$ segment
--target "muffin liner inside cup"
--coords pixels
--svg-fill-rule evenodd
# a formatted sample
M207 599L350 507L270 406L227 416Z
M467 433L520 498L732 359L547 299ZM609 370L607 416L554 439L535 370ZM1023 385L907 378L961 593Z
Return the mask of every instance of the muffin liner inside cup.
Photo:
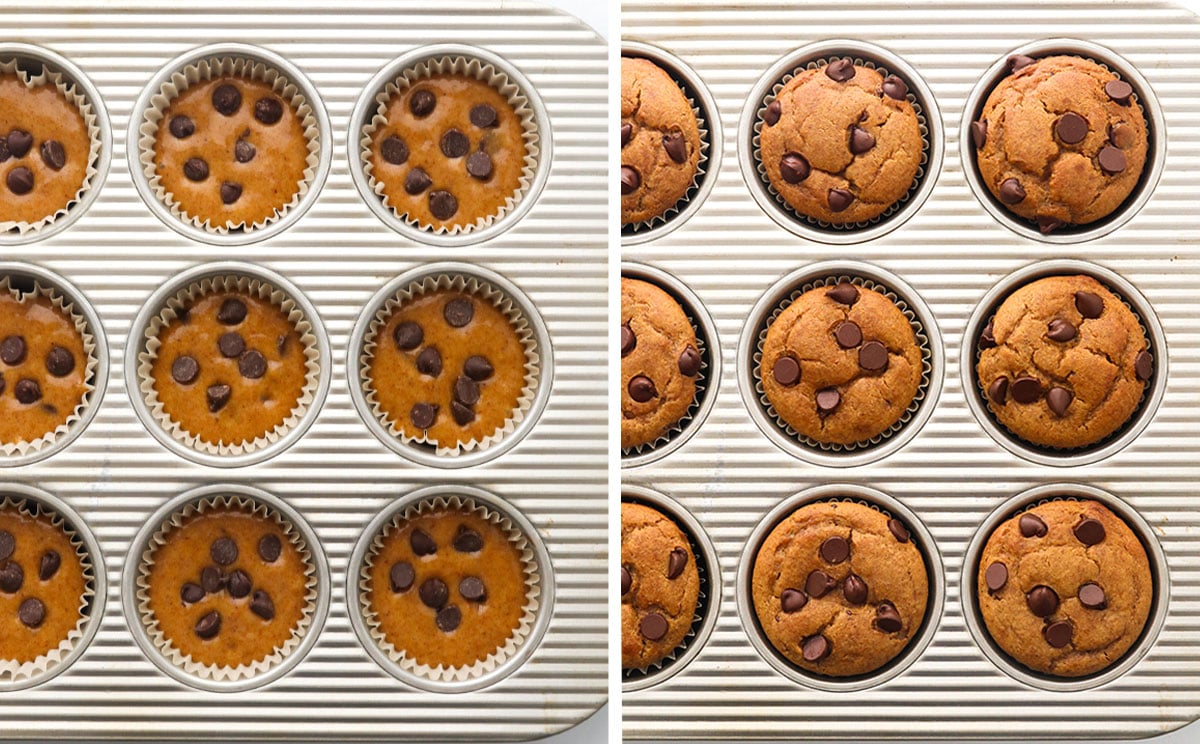
M91 102L79 87L66 80L61 72L52 69L49 64L42 64L42 70L33 76L21 64L20 59L5 59L0 56L0 74L14 74L31 90L48 85L54 86L65 98L77 108L86 125L90 142L88 161L83 180L73 199L65 206L36 222L14 221L0 221L0 232L14 232L19 235L37 234L74 209L91 189L99 185L98 178L102 137L99 117Z
M539 166L542 136L539 131L533 108L525 92L501 69L483 59L454 55L426 58L404 70L375 96L375 115L365 124L360 133L358 159L367 179L369 189L379 197L394 217L415 230L440 235L460 235L491 227L511 213L523 199L527 198ZM400 96L423 79L441 74L448 75L460 75L476 79L489 85L507 98L520 120L525 148L524 166L519 179L519 188L507 200L497 213L480 217L473 224L435 227L424 225L390 203L384 193L385 185L374 178L371 157L372 137L379 128L387 126L386 110L393 96Z

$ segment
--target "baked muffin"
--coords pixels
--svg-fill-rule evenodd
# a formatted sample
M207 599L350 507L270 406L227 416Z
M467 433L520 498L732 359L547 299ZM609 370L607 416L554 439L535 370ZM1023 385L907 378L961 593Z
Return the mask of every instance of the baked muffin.
M854 502L834 501L803 505L773 528L755 555L752 577L752 599L759 624L775 649L797 667L823 676L840 677L870 674L901 654L921 628L929 598L929 580L925 561L905 524L870 507Z
M684 418L696 398L696 380L700 372L701 362L695 330L679 303L665 291L645 281L621 277L621 355L621 422L622 448L627 449L652 443L666 434Z
M482 510L447 505L402 518L385 529L367 565L363 595L368 611L367 621L395 651L417 664L435 668L469 667L503 650L520 629L530 601L528 578L532 569L514 538Z
M525 386L527 360L523 337L508 316L492 301L479 293L453 289L434 289L407 299L386 315L365 364L366 388L383 420L403 437L451 449L490 438L502 430L517 411Z
M1139 638L1148 618L1153 595L1153 582L1145 549L1127 524L1103 505L1094 501L1059 500L1040 504L1000 524L987 539L977 569L977 597L987 632L1002 650L1021 664L1037 672L1062 677L1078 677L1097 673L1117 662Z
M701 143L695 111L678 84L662 69L645 58L621 57L621 157L622 225L642 223L663 215L683 198L694 183L699 163Z
M883 76L879 71L841 59L795 74L763 112L760 136L760 157L771 185L797 213L832 225L849 225L877 218L909 192L919 170L924 144L917 115L907 96L907 85L895 75Z
M438 74L422 78L411 86L392 95L380 108L385 121L372 132L369 153L372 180L382 185L382 196L395 212L427 229L477 226L511 205L521 185L527 151L523 121L507 97L484 81L459 73Z
M768 327L758 372L766 396L779 418L802 436L823 444L851 445L867 441L888 431L905 413L914 400L922 381L922 352L908 317L883 293L844 282L836 285L816 287L801 294Z
M652 508L635 503L623 502L621 508L621 601L622 665L623 669L644 669L661 661L677 649L689 633L696 614L700 588L699 570L689 540L673 520Z
M1130 309L1107 288L1088 275L1046 277L1024 285L1005 299L980 335L977 375L993 417L1007 430L1031 444L1071 450L1097 443L1120 429L1137 410L1154 367L1144 330Z
M308 165L309 147L302 119L290 101L263 81L246 76L224 75L194 83L168 103L154 137L154 169L171 204L177 205L187 219L197 219L206 227L231 229L259 225L279 215L298 196Z
M1140 178L1147 157L1148 139L1145 118L1131 86L1097 63L1079 57L1059 55L1037 59L1017 55L1009 59L1011 74L1000 81L988 96L980 118L969 127L981 179L993 196L1015 215L1036 222L1043 234L1067 225L1084 225L1102 219L1115 211L1131 193Z

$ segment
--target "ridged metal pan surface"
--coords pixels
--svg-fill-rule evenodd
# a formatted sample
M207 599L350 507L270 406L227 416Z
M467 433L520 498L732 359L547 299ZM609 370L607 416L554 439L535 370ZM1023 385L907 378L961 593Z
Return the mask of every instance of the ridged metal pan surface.
M716 322L724 356L716 406L700 430L679 450L652 464L622 471L625 482L654 488L676 499L703 523L716 546L724 578L719 623L691 664L659 685L623 694L624 735L630 739L978 738L1013 739L1144 737L1171 730L1200 717L1200 497L1200 334L1196 322L1200 282L1200 107L1194 85L1200 66L1200 17L1167 2L992 0L706 4L630 0L622 8L622 38L662 46L695 69L718 103L725 151L716 186L690 221L658 240L625 248L622 256L672 273L700 296ZM931 644L906 671L878 687L852 692L827 692L806 687L777 673L754 649L738 616L737 573L745 544L757 523L784 498L813 485L839 482L870 486L896 498L918 515L936 539L947 577L945 609ZM964 621L960 593L963 554L979 526L1005 500L1040 484L1072 482L1108 491L1132 506L1148 522L1164 551L1171 583L1167 617L1155 644L1129 672L1100 687L1079 692L1050 692L1015 681L980 652ZM782 276L809 263L846 258L874 263L906 280L930 306L945 342L946 371L942 393L930 420L904 448L870 465L835 469L799 462L762 435L739 396L735 342L757 300ZM1160 407L1136 441L1107 459L1073 468L1034 464L995 444L968 409L960 375L964 328L976 304L1005 276L1029 264L1058 257L1090 261L1117 272L1145 294L1162 323L1169 353L1167 388ZM803 240L782 229L755 203L742 176L738 118L758 78L785 53L828 38L857 39L885 47L916 68L936 97L947 138L941 175L926 203L903 227L874 240L842 248ZM958 153L964 102L994 61L1030 41L1062 37L1092 41L1112 50L1136 66L1156 93L1166 121L1166 161L1161 180L1146 204L1129 222L1102 238L1070 245L1053 245L1018 235L992 218L969 188Z
M73 226L49 239L5 252L5 259L44 265L73 283L95 306L110 342L110 379L97 416L76 442L42 462L0 471L3 482L34 484L67 501L96 533L106 558L108 601L96 640L70 669L41 686L0 695L0 737L262 739L530 739L565 729L595 711L606 699L607 642L606 497L607 190L607 48L594 32L570 16L534 4L477 2L442 4L372 0L346 4L217 0L200 4L104 3L99 8L54 1L5 9L5 38L51 48L81 68L103 96L113 127L111 170L97 200ZM311 524L329 560L332 604L318 643L295 668L278 680L250 692L221 694L192 690L158 671L132 641L118 595L128 546L140 526L164 501L197 485L245 483L284 499ZM546 543L556 579L554 610L543 639L522 667L493 686L464 694L435 694L406 686L378 667L361 647L348 621L344 584L351 551L362 530L387 503L420 487L445 483L473 485L494 493L528 518ZM348 338L365 302L392 277L430 261L475 263L505 276L529 297L547 324L555 361L553 389L545 410L526 438L495 461L456 471L416 465L391 452L371 435L352 405L345 373ZM193 265L229 259L262 265L284 276L311 300L329 333L333 374L324 407L308 432L293 446L266 462L240 468L212 468L188 462L154 441L133 411L122 382L128 330L137 312L158 286ZM437 248L408 241L379 222L355 191L345 158L347 129L354 100L379 69L414 47L441 41L481 46L511 62L537 89L550 117L555 155L547 185L526 216L496 239L466 248ZM191 48L220 41L262 45L295 64L315 85L332 121L334 158L328 179L312 208L288 230L249 247L224 247L188 240L159 222L137 195L125 158L127 123L137 95L165 63Z

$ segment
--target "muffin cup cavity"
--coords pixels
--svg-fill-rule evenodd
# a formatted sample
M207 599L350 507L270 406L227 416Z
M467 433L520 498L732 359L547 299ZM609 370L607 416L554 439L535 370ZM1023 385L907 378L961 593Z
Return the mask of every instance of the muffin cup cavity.
M698 211L715 184L720 169L721 153L723 140L718 109L715 100L697 72L676 56L659 47L640 42L625 40L622 46L622 56L644 58L661 68L680 88L696 116L701 144L696 172L688 191L671 207L661 214L647 221L622 225L622 245L634 245L660 238L681 226Z
M800 237L826 244L847 245L876 239L900 227L916 213L931 193L942 167L944 144L941 116L932 92L914 68L897 55L881 47L861 41L847 40L829 40L806 46L785 55L770 67L754 86L741 113L737 140L741 149L739 160L742 173L752 195L763 211L781 226ZM791 79L803 71L814 69L847 56L857 65L877 70L885 76L893 74L901 78L908 87L907 99L916 112L923 143L921 160L911 187L903 197L878 216L865 222L843 225L832 224L799 213L771 186L760 153L760 136L767 107Z
M365 87L351 114L351 135L348 139L348 153L353 181L367 205L385 225L418 243L449 247L470 245L493 238L518 223L536 201L548 178L552 156L551 130L547 111L532 84L506 60L486 50L459 44L436 44L412 50L385 66ZM388 202L383 183L375 179L370 158L372 137L378 128L387 124L386 109L393 96L400 95L424 79L436 74L458 74L484 82L506 97L520 119L525 147L524 165L517 190L497 213L479 218L474 224L436 227L424 225Z
M134 107L127 141L137 145L129 147L129 168L142 199L159 219L182 235L201 242L225 246L243 245L263 240L285 230L303 215L316 199L329 171L332 157L332 133L327 115L315 88L299 69L281 57L263 48L242 44L216 44L195 49L173 60L161 70L142 93ZM272 216L255 223L217 224L186 212L162 183L157 171L155 138L167 108L175 98L191 87L226 75L252 79L269 85L277 95L289 102L301 121L307 148L306 166L296 193L288 203L277 207Z
M810 488L788 497L762 518L751 533L739 562L736 591L738 614L752 646L775 671L787 678L804 686L828 692L855 692L877 687L902 674L918 659L933 639L942 617L946 591L942 556L932 535L921 520L898 500L873 488L850 484L828 484ZM815 503L845 501L864 505L904 523L922 555L928 575L929 597L921 624L899 655L869 674L847 677L832 677L819 675L795 665L778 651L767 637L758 620L753 599L752 571L759 549L774 528L799 508Z
M695 381L696 395L685 416L654 442L621 450L621 464L623 468L637 467L657 461L682 447L701 427L714 406L721 373L721 359L719 341L714 321L699 297L686 285L676 277L662 270L643 264L624 262L622 266L622 276L645 281L655 285L666 292L680 304L693 327L701 360L701 367Z
M80 516L60 499L38 489L18 484L8 484L0 495L0 510L18 510L31 517L46 515L50 517L52 525L63 530L68 536L81 564L85 586L80 602L78 623L56 647L29 662L19 663L9 660L0 660L0 691L13 691L39 685L62 673L83 654L97 632L102 621L107 590L107 584L103 557L97 541Z
M184 684L210 692L236 692L257 688L283 676L301 661L317 640L329 607L330 579L325 557L314 533L300 515L280 499L253 487L217 484L199 487L170 500L145 523L134 540L127 558L122 593L125 613L135 640L151 661L162 671ZM172 530L180 528L186 520L214 509L247 510L259 517L269 519L279 527L285 537L300 553L306 565L306 606L302 617L287 641L263 659L234 667L200 663L179 651L163 633L149 605L149 578L155 551L161 547Z
M1076 39L1059 38L1040 40L1023 45L999 57L982 76L965 101L959 136L959 149L965 177L971 190L985 210L999 223L1020 236L1039 242L1063 245L1087 242L1111 233L1130 221L1150 199L1163 171L1167 146L1166 120L1153 89L1137 68L1111 50L1095 43ZM970 131L971 124L979 119L990 93L1010 73L1006 60L1015 54L1039 58L1060 55L1080 57L1104 67L1133 88L1133 100L1141 105L1147 129L1148 151L1141 177L1131 193L1119 207L1106 217L1085 225L1065 225L1047 234L1042 233L1035 222L1010 212L990 191L982 180Z
M548 553L537 531L525 517L495 496L480 489L464 486L432 486L417 490L387 507L373 519L357 541L350 561L349 575L356 580L347 582L347 604L351 607L350 618L355 633L369 655L387 672L403 682L429 692L458 693L481 689L499 682L520 667L537 648L548 624L554 600L553 572ZM367 596L370 589L370 570L385 538L408 520L442 509L461 510L481 517L502 530L521 555L526 585L525 604L518 626L504 644L483 660L464 666L431 666L419 663L388 642Z
M622 488L622 502L637 503L654 509L675 523L689 540L689 546L696 560L699 579L699 590L695 615L688 633L676 649L658 662L642 669L622 669L622 691L628 692L649 688L660 684L681 671L701 653L717 623L722 592L721 568L716 550L703 526L686 508L669 496L646 487L624 484Z
M370 430L386 446L404 457L422 464L448 468L467 467L494 459L510 449L526 436L542 413L548 400L553 374L553 365L548 332L540 315L530 300L513 284L498 274L465 263L429 264L396 277L379 291L366 306L356 323L349 345L347 377L353 402ZM515 407L498 430L480 440L473 440L454 446L443 446L426 438L405 435L380 405L371 386L370 366L378 336L392 314L409 301L427 293L445 290L464 292L491 303L508 319L515 330L525 352L524 384Z
M978 528L965 551L959 583L964 621L974 641L982 652L999 670L1023 684L1048 692L1078 692L1103 686L1128 673L1152 648L1166 620L1171 591L1166 556L1151 527L1138 511L1119 498L1094 486L1072 483L1053 483L1036 486L1006 500L992 511ZM1058 677L1034 671L1014 660L992 640L982 615L977 597L979 565L984 548L993 531L1005 521L1041 504L1061 500L1085 500L1096 501L1109 509L1129 527L1145 549L1151 571L1153 596L1148 618L1139 638L1126 653L1107 668L1088 676L1073 678Z
M941 391L945 363L941 336L932 312L917 293L897 276L867 263L838 261L814 264L790 273L772 286L756 303L743 330L739 343L739 387L752 419L774 444L789 454L815 464L836 467L853 467L873 462L895 452L916 436L932 414ZM894 303L909 320L922 353L922 374L916 395L900 419L885 432L870 439L849 445L823 443L800 434L784 421L767 398L759 370L768 329L775 319L803 293L814 288L836 285L841 282L848 282L864 289L878 291Z
M299 290L281 276L249 264L222 263L197 267L184 273L154 294L139 313L129 338L136 340L126 348L126 385L135 410L152 435L171 450L184 457L203 464L220 467L235 467L263 461L283 451L301 437L315 419L327 392L331 370L329 342L316 311ZM289 416L273 429L251 440L237 443L209 443L186 430L166 412L156 393L151 372L161 344L158 336L181 311L203 296L220 292L239 292L270 302L286 314L295 327L304 349L306 376L300 395Z
M1117 273L1096 264L1070 259L1058 259L1029 265L1007 276L989 290L976 307L964 328L963 361L959 366L964 397L972 413L989 436L1006 450L1028 461L1043 465L1071 467L1095 463L1114 455L1135 441L1153 419L1165 393L1168 374L1168 352L1165 333L1157 316L1149 302L1132 283ZM1125 423L1110 435L1093 444L1073 449L1061 449L1033 444L1022 439L999 423L992 414L987 404L987 393L977 375L980 335L1003 302L1019 288L1042 277L1084 275L1092 277L1119 298L1132 312L1145 332L1148 348L1153 360L1153 370L1138 407Z
M87 129L90 145L84 178L75 195L67 205L35 222L15 221L0 221L0 245L17 245L42 240L66 229L85 213L97 196L106 178L111 159L112 139L109 117L101 96L83 72L64 58L47 50L29 44L0 44L0 74L14 74L30 89L51 85L79 110Z

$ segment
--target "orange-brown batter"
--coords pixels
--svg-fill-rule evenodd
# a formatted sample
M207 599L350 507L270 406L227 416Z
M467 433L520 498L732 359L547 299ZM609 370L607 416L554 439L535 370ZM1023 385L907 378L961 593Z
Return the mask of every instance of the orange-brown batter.
M188 310L184 318L173 319L159 334L161 344L151 370L155 391L167 415L189 433L210 444L238 444L253 440L273 430L288 418L301 395L306 377L306 359L298 331L281 308L254 295L238 292L213 292L199 298ZM225 303L230 300L243 302L246 311L244 319L236 323L222 322L218 317ZM182 357L191 357L199 367L192 382L183 383L174 375L176 362ZM228 358L219 346L221 337L231 332L242 337L244 351ZM251 352L258 352L266 363L264 375L256 378L245 375L242 368ZM230 388L228 399L214 411L213 394L223 385Z
M417 438L425 431L429 440L443 447L452 447L493 435L515 411L524 383L526 352L507 317L488 300L466 293L448 290L436 290L411 300L393 312L377 337L375 350L368 364L369 384L382 411L405 436ZM463 327L450 326L445 316L447 304L468 301L473 309L473 318ZM396 339L396 328L404 323L414 323L421 329L422 341L411 349L402 349ZM467 406L472 420L460 425L457 415L466 421L467 415L457 389L463 377L468 388L473 381L478 390L478 403ZM482 356L494 370L489 375L474 381L464 374L468 358ZM419 367L421 356L429 348L436 349L442 367L437 375L423 373ZM420 415L414 416L414 406L421 404L437 407L432 424L423 427Z
M0 221L36 223L64 208L74 200L83 183L90 158L91 143L86 124L78 109L51 83L29 89L15 73L0 75L0 138L4 138L5 145L0 147ZM32 173L33 189L17 194L10 185L10 174L21 167ZM27 152L19 157L7 146L7 140L16 129L32 138ZM54 141L61 145L62 163L59 169L52 168L43 154L43 146ZM18 151L24 146L13 143Z
M400 214L416 220L422 227L445 227L473 225L479 218L496 215L519 188L526 152L521 122L506 98L485 82L459 74L437 74L421 80L406 91L392 97L386 107L387 124L379 127L372 136L370 159L373 177L383 184L388 203ZM466 137L466 153L452 158L443 151L443 140L449 130L456 130ZM486 178L474 176L467 170L471 155L481 150L490 158L491 172ZM402 141L407 154L399 164L388 160L382 151L383 143L394 136ZM448 216L431 207L432 194L440 191L449 192L456 203L456 210ZM429 184L413 195L405 186L413 171L419 168L429 177ZM472 109L480 105L492 107L496 119L481 127L472 121ZM429 96L434 98L433 110L421 117L412 111L413 96Z
M307 566L301 554L275 521L234 506L212 508L186 519L181 526L169 530L162 545L152 552L148 579L149 609L165 637L179 651L201 664L235 667L262 660L289 640L303 617L307 603ZM202 571L207 567L216 568L225 579L216 592L205 592L198 602L185 602L183 594L186 583L202 588ZM219 566L213 553L213 543L222 538L232 539L238 548L235 560ZM196 634L198 621L215 611L220 615L219 630L207 640ZM273 619L267 620L250 608L259 591L267 592L273 609ZM279 540L280 554L271 562L266 562L259 550L260 541L271 534ZM230 576L240 570L249 577L250 592L242 597L232 596Z
M401 523L387 535L369 570L369 586L366 597L388 642L418 663L433 666L464 666L483 660L503 646L519 626L526 602L526 587L523 561L516 547L500 529L476 514L448 508L434 511ZM443 607L456 607L462 615L459 625L448 632L439 627L437 610L421 599L423 583L439 579L447 589ZM393 565L406 562L412 569L411 586L398 592L392 581ZM483 601L467 599L460 590L460 583L469 576L481 581L486 595ZM436 553L418 555L412 543L417 529L428 535L436 546ZM479 550L464 552L461 535L464 529L477 533Z
M301 120L289 102L261 81L241 77L225 76L195 84L171 101L167 107L155 137L155 165L163 186L185 213L217 227L248 225L272 217L294 198L304 177L308 151ZM240 94L240 104L230 116L216 110L213 100L214 91L225 85L232 85ZM273 123L265 123L256 117L256 105L263 99L277 102L282 116ZM186 163L197 157L207 165L207 176L197 181L185 174ZM180 139L172 130L172 120L181 115L191 119L194 132ZM237 156L240 140L254 150L253 157L242 163ZM228 203L223 191L225 183L240 187L240 196ZM246 145L242 145L243 158L250 153Z

